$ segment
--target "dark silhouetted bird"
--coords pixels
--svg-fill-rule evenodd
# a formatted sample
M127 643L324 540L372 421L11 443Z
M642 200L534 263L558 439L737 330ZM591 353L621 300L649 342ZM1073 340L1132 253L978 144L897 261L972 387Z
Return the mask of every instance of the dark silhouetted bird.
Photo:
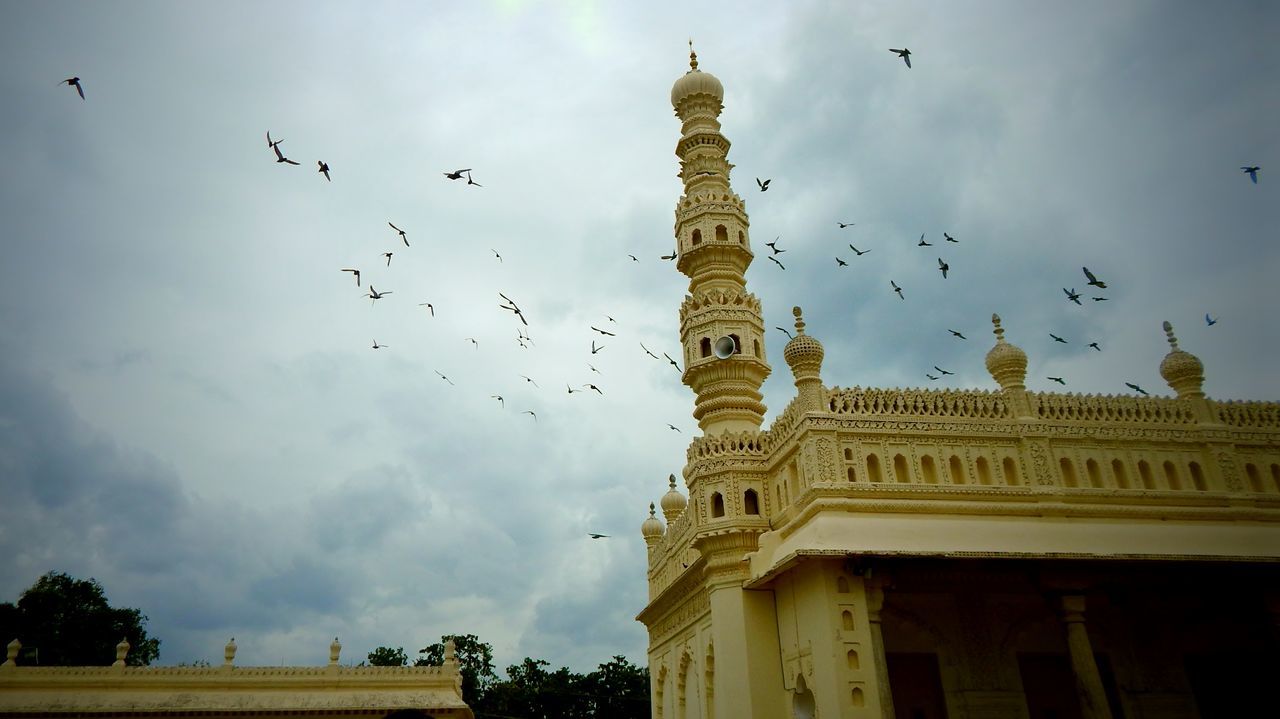
M271 139L269 131L267 131L266 136L268 143L269 148L274 148L284 140L276 140L274 141Z
M387 345L383 344L379 344L375 339L373 342L372 348L376 350L381 348L388 347Z
M475 349L478 350L478 342L474 338L468 337L464 340L471 342L474 346Z
M1065 386L1065 380L1060 377L1053 377L1051 376L1046 378L1049 380L1054 381L1060 384Z
M591 354L596 354L600 351L606 347L602 346L597 346L593 339L591 349Z
M597 373L597 374L601 374L601 372L596 368L592 365L588 363L588 366L591 371Z
M641 341L640 345L643 351L651 357L656 360L661 359L645 347Z
M770 247L774 255L782 253L787 251L784 249L778 249L776 246L777 241L780 239L780 236L771 242L765 243L767 247Z
M935 365L933 368L937 371L943 376L950 375L954 375L955 373L943 369Z
M926 372L926 376L929 380L934 381L938 380L940 378L927 373Z
M793 338L793 335L786 329L780 326L776 326L775 329L781 331L788 336L789 340Z
M1207 312L1205 316L1206 325L1211 326L1215 325L1218 321L1218 319L1211 318Z
M361 272L357 269L345 268L340 271L353 273L355 279L358 287L362 284L360 278Z
M493 253L500 263L503 261L501 256L495 249L491 248L491 252Z
M1089 271L1087 267L1082 267L1082 270L1088 280L1088 285L1097 287L1100 289L1104 289L1108 286L1106 283L1098 280L1094 274Z
M523 414L528 414L532 416L536 423L537 419L537 416L535 412L531 410L528 410L523 412Z
M767 191L771 182L771 179L760 180L760 178L756 178L756 181L759 187L762 192Z
M675 260L678 255L678 250L674 249L670 255L666 255L660 256L660 259L665 260Z
M424 306L428 308L430 313L433 318L434 316L434 306L430 303L419 303L419 306Z
M954 243L958 243L958 241L948 234L949 233L944 232L944 237L945 241Z
M681 430L673 425L672 424L668 424L669 428L674 431L681 432Z
M848 266L848 263L844 261L840 258L838 256L835 258L838 266Z
M1073 302L1078 305L1081 305L1079 293L1075 292L1073 287L1070 291L1063 287L1063 290L1067 297L1069 301Z
M1108 298L1099 296L1095 296L1091 297L1091 299L1096 302L1103 301L1108 301Z
M583 386L595 391L602 396L603 392L594 384L589 383Z
M505 402L503 397L499 395L491 395L491 398L498 400L501 406L505 409Z
M452 386L456 386L447 376L435 369L435 373L445 381L449 383Z
M281 141L276 141L271 147L274 151L277 158L276 163L285 163L293 165L299 165L300 163L290 160L284 156L278 146Z
M1148 392L1136 384L1125 382L1126 386L1138 393L1145 396L1148 396Z
M326 177L326 180L331 181L331 178L329 174L329 166L323 161L318 161L318 172L322 174Z
M853 226L857 223L848 223L838 222L838 227L842 229Z
M588 533L588 536L592 539L609 538L610 535L606 535L595 533Z
M526 326L528 326L528 322L520 309L516 304L502 293L498 292L499 296L508 304L504 305L500 304L498 307L512 311L522 322ZM525 339L529 339L526 336Z
M479 187L484 187L479 183L475 182L472 178L469 171L466 176L467 176L467 185L471 185Z
M639 261L637 257L636 256L632 254L628 254L628 258L629 256L633 261L637 262Z
M371 285L369 293L366 297L370 297L373 302L387 295L392 293L391 291L377 292L375 288Z
M593 326L590 326L590 330L591 329L606 336L616 337L615 333L610 332L597 328Z
M948 332L954 336L964 340L968 339L963 334L959 332L954 330L948 329Z
M1261 170L1260 166L1243 166L1240 168L1245 174L1249 175L1253 183L1257 185L1257 173ZM72 80L77 80L77 87L79 87L77 78L73 78ZM83 99L83 92L80 93ZM71 79L66 82L71 83Z
M79 77L72 77L58 83L59 84L66 84L69 86L74 86L82 100L84 100L85 96L81 82ZM1255 170L1259 168L1254 168Z
M925 242L925 235L923 232L917 245L922 247L927 246L932 246L932 243Z
M406 247L409 247L406 232L402 230L389 221L388 224L391 228L397 232L404 243Z
M1087 346L1096 350L1097 351L1101 352L1101 349L1098 342L1092 342L1087 345Z
M536 387L540 386L534 381L534 380L527 376L521 375L520 375L526 382L532 384Z
M1055 342L1062 343L1068 343L1065 339L1056 335L1052 333L1049 333L1051 337Z
M393 255L393 252L387 251L380 255L386 258L386 264L388 268Z
M567 392L570 394L577 392L581 392L583 390L576 390L567 384L566 383Z
M861 256L862 255L870 252L870 250L861 251L857 249L857 248L850 244L849 246L852 251L854 251L857 256Z
M772 256L768 256L768 259L772 261L779 266L782 270L786 269L784 265L778 260L774 256L770 255Z
M910 55L912 54L910 50L905 48L900 50L891 48L890 51L898 55L905 63L910 70L911 66Z
M462 179L465 174L466 173L470 172L470 168L461 169L451 172L447 172L443 173L445 177L451 180L457 180Z
M898 286L895 282L891 280L891 286L894 292L897 293L900 298L904 300L905 298L902 292L902 288Z
M677 371L681 371L679 366L677 362L666 353L664 351L664 356L668 361Z
M947 273L949 269L949 264L945 263L941 258L938 258L939 269L941 272L944 279L947 277Z

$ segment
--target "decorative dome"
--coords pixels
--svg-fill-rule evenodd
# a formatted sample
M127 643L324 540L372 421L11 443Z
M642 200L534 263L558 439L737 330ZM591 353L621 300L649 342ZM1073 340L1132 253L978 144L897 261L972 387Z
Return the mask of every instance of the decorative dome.
M1204 380L1203 363L1195 356L1179 348L1170 323L1166 320L1163 325L1171 350L1160 364L1160 374L1180 398L1186 396L1203 397L1202 385Z
M992 321L997 342L993 348L986 355L985 363L989 372L1002 389L1024 388L1027 364L1027 355L1018 347L1005 341L1003 336L1004 332L999 315L993 314Z
M662 537L665 531L662 521L656 518L654 504L650 503L650 516L643 521L641 528L642 535L646 540L655 539Z
M722 83L713 75L699 70L696 56L691 47L690 58L691 69L676 81L671 92L671 100L673 107L678 108L681 101L688 97L698 94L705 94L713 96L717 102L722 102L724 94Z
M681 515L687 506L687 498L677 490L674 473L669 476L669 491L661 498L660 503L661 508L668 522L672 522Z
M825 351L822 344L816 339L804 333L805 324L802 318L802 311L800 307L793 307L793 314L795 318L796 335L788 342L784 349L784 359L791 368L797 379L809 376L817 376L820 372Z

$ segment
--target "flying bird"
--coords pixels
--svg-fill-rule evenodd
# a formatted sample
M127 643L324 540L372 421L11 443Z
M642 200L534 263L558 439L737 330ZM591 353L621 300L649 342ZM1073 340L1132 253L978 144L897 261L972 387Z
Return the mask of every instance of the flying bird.
M266 134L266 138L268 143L269 148L274 148L283 141L282 139L273 141L270 136L269 129Z
M943 369L935 365L933 368L937 371L943 376L950 375L954 375L955 373Z
M605 315L606 319L610 322L616 324L616 320L610 316L609 315Z
M501 256L496 250L491 248L491 251L499 261L500 263L503 261Z
M597 328L593 326L590 326L590 330L591 329L602 334L606 336L616 337L615 333L610 332Z
M1063 290L1067 297L1069 301L1073 302L1078 305L1081 305L1079 293L1075 292L1073 287L1070 291L1063 287Z
M361 272L357 269L345 268L340 271L353 273L355 279L358 287L362 284L360 278Z
M771 254L768 259L778 265L782 270L786 269L784 265L773 256Z
M59 85L64 84L75 87L82 100L84 100L85 96L81 82L79 77L72 77L58 83ZM1254 168L1255 172L1258 168ZM1256 183L1256 176L1255 181Z
M870 252L870 250L861 251L857 249L857 248L850 244L849 246L852 251L854 251L857 256L861 256L862 255Z
M484 187L479 183L475 183L471 176L469 171L467 174L467 185L473 185L479 187Z
M1096 302L1101 301L1108 301L1108 298L1099 296L1095 296L1091 297L1091 299Z
M935 381L939 379L939 377L926 373L926 377L931 381Z
M597 346L593 339L591 349L591 354L596 354L600 351L606 347L602 346Z
M462 179L465 173L469 173L471 168L462 169L456 170L452 172L447 172L443 173L445 177L451 180L457 180Z
M430 303L419 303L419 306L426 306L429 310L432 317L434 317L434 306Z
M390 262L392 258L393 253L389 251L387 252L381 253L381 257L382 256L386 258L386 265L389 267Z
M435 373L445 381L449 383L452 386L456 386L447 376L435 369Z
M925 242L925 235L923 232L917 245L918 246L922 247L927 246L932 246L932 243Z
M1260 166L1243 166L1240 168L1245 174L1249 175L1253 183L1257 185L1257 173L1261 170ZM78 78L73 78L67 81L69 83L76 79L76 84L78 89ZM83 99L83 92L80 93Z
M631 258L634 262L638 262L639 261L637 257L636 256L632 254L628 254L627 256Z
M770 247L774 255L782 253L787 251L784 249L779 249L776 247L776 243L780 238L780 236L771 242L765 243L767 247Z
M647 354L651 357L656 360L660 359L643 345L643 342L639 342L642 349Z
M537 421L537 416L535 412L531 410L528 410L521 413L526 414L528 414L532 416L535 422Z
M1205 316L1206 326L1212 326L1218 322L1218 319L1211 318L1207 312Z
M329 166L323 161L318 160L318 172L324 175L327 180L331 182L331 178L329 174Z
M369 293L366 297L370 297L373 302L387 295L392 293L392 291L379 292L371 285Z
M505 409L505 403L504 398L500 395L491 395L491 398L498 400L501 406Z
M1052 333L1049 333L1051 338L1056 342L1065 344L1068 342L1063 338L1058 336Z
M840 258L838 256L835 258L838 266L848 266L848 263L844 261Z
M592 365L588 363L588 366L591 371L597 373L597 374L601 374L599 370Z
M1097 351L1101 352L1101 349L1098 342L1092 342L1087 345L1087 346L1096 350Z
M681 432L681 430L673 425L668 423L668 427L672 430L677 432Z
M664 351L664 356L673 367L678 371L680 371L680 368L676 361L672 358L666 353Z
M567 390L569 394L582 391L583 390L576 390L567 384L566 383Z
M945 241L955 243L959 242L947 233L943 232Z
M905 298L902 292L902 288L898 286L895 282L891 280L890 284L894 292L897 293L900 298L904 300Z
M523 379L525 379L527 383L532 383L535 387L539 387L539 385L533 380L529 377L528 376L520 375Z
M787 335L789 339L793 338L792 334L786 329L780 326L776 326L775 329L783 332Z
M475 349L478 350L478 343L474 338L468 337L464 339L473 343Z
M583 386L595 391L602 396L603 392L594 384L589 383Z
M673 252L669 255L660 256L660 259L665 260L675 260L678 255L678 250L673 248Z
M760 178L756 178L756 181L759 187L762 192L767 191L771 182L771 179L760 180Z
M274 151L277 158L276 163L285 163L293 165L299 165L300 163L289 159L284 156L278 146L282 140L280 140L271 145L271 147Z
M941 272L944 279L947 277L947 273L949 269L949 264L945 263L941 258L938 258L939 269Z
M375 339L373 342L372 349L376 350L381 348L388 347L387 345L383 344L379 344Z
M527 327L528 323L522 312L515 303L503 294L504 293L498 292L499 296L509 304L505 305L499 305L500 308L506 309L512 311L522 322Z
M388 224L391 228L397 232L404 243L406 247L409 247L406 232L402 230L389 221Z
M588 533L588 536L592 539L609 538L610 535L606 535L595 533Z
M905 48L900 50L890 48L890 52L896 53L905 63L910 70L911 66L910 55L912 54L910 50Z
M1149 393L1139 386L1133 383L1125 382L1126 386L1138 393L1147 397Z
M958 338L964 340L968 339L960 332L954 330L948 329L947 331L954 336Z
M1094 274L1089 271L1087 267L1082 267L1082 270L1088 280L1088 285L1097 287L1100 289L1104 289L1108 286L1106 283L1098 280Z
M1046 378L1049 380L1054 381L1061 385L1065 386L1066 382L1062 377L1053 377L1051 376Z
M837 222L838 226L841 230L842 229L853 226L857 223L849 223Z

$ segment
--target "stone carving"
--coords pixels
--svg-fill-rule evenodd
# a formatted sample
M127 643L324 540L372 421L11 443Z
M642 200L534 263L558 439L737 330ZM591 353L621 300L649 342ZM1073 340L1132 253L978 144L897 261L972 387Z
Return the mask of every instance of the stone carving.
M1043 486L1052 486L1054 483L1048 456L1048 451L1041 443L1032 443L1029 447L1033 462L1036 481L1037 484Z
M1140 422L1170 424L1196 424L1195 412L1188 401L1164 398L1041 393L1029 394L1032 404L1033 414L1042 419L1053 420L1112 422Z
M837 471L836 467L834 441L825 437L817 440L817 454L820 471L819 477L824 481L831 481L836 478Z
M1216 457L1224 482L1228 490L1238 492L1243 491L1244 487L1238 472L1238 468L1236 463L1231 454L1225 451L1218 451Z
M1255 401L1213 402L1216 407L1216 415L1220 422L1228 426L1259 428L1280 428L1280 403Z
M835 388L828 394L828 410L837 415L895 415L941 417L966 417L986 419L1005 418L1012 416L1000 393L988 391L971 391L904 389L855 388L849 389Z

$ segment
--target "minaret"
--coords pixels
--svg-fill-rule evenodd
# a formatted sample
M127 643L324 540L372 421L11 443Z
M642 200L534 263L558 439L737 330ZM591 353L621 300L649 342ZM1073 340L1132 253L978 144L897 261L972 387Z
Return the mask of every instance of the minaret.
M728 178L733 165L726 160L730 143L720 132L718 117L723 107L723 87L716 77L698 69L697 57L690 47L690 70L673 84L671 102L683 125L676 152L680 160L684 193L676 206L674 227L678 254L677 269L690 278L689 291L680 309L681 333L685 364L682 381L697 394L694 416L705 434L759 429L766 409L759 390L771 369L764 356L764 327L760 300L746 291L745 272L754 256L750 248L745 202L733 192Z

